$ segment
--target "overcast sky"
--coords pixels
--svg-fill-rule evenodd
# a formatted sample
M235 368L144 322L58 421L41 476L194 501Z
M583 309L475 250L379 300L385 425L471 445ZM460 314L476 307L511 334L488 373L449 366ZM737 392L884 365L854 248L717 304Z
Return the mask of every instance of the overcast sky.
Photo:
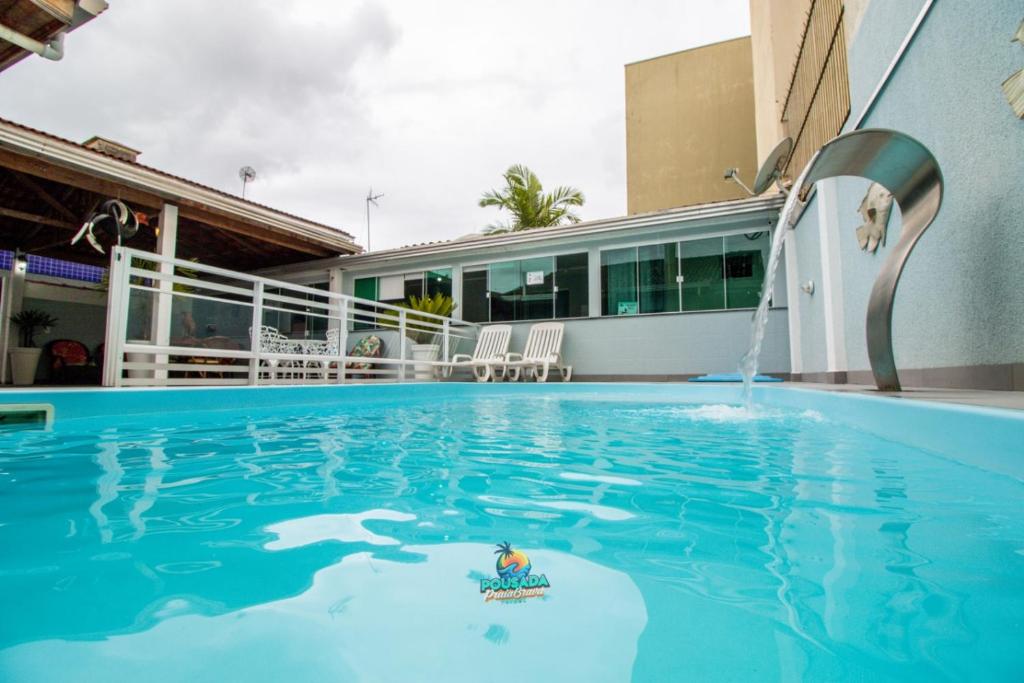
M67 38L65 60L56 64L33 56L0 75L0 116L79 141L97 133L143 151L140 162L231 192L239 193L238 167L251 164L259 175L246 194L255 201L344 229L366 246L365 197L369 186L384 194L371 217L373 249L461 236L499 219L495 210L476 207L481 192L501 185L501 173L514 162L529 165L549 189L565 183L580 188L588 200L580 212L585 220L625 214L624 64L749 33L748 0L679 0L500 2L490 0L357 2L226 0L109 0L111 9Z

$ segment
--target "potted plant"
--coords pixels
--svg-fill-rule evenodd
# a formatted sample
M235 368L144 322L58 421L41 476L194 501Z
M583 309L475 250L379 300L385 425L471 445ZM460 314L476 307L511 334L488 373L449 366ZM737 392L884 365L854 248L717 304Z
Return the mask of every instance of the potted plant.
M434 343L440 332L432 326L439 322L436 318L407 314L406 317L408 334L414 341L411 347L413 359L417 361L435 361L440 353L440 344ZM452 297L439 292L431 296L420 297L410 296L409 301L401 306L412 311L432 314L449 318L455 307ZM420 380L430 380L433 376L432 367L426 363L416 363L414 367L414 378ZM430 323L430 328L416 323Z
M36 345L35 337L37 330L41 330L45 333L58 322L56 318L42 311L35 309L26 309L11 317L11 321L19 328L19 347L11 348L9 352L13 381L14 385L32 385L34 381L41 351Z

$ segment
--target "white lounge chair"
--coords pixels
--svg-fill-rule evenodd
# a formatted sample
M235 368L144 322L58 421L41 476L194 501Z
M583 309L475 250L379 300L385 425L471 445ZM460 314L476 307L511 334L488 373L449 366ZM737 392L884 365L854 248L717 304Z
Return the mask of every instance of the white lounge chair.
M508 351L511 333L511 325L491 325L481 328L474 351L471 355L467 354L455 354L449 362L438 365L444 378L449 378L457 368L470 368L478 382L485 382L492 378L493 374L492 364L502 362Z
M528 379L532 377L539 382L546 382L551 367L557 368L563 381L570 381L572 373L572 366L564 364L561 354L561 348L564 335L564 324L560 322L535 323L531 328L522 354L507 353L503 363L495 364L492 370L496 375L516 382L523 376Z

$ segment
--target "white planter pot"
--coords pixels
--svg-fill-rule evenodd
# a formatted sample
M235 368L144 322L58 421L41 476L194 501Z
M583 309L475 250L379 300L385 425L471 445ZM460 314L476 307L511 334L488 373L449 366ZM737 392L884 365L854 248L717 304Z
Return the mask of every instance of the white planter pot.
M41 352L41 348L28 348L16 347L9 349L9 355L11 363L12 380L14 385L33 385Z
M413 360L418 361L432 361L437 360L440 352L440 345L434 344L411 344L411 349ZM432 366L426 363L416 363L414 366L414 379L421 381L429 381L435 379Z
M124 358L125 362L153 362L155 359L154 354L149 353L131 352L126 352ZM153 378L155 374L151 371L145 370L129 370L125 372L129 378ZM130 339L126 341L130 344L148 344L148 340L136 340Z
M154 354L133 352L125 352L125 361L130 362L152 362L154 359ZM154 371L145 370L127 370L126 373L128 378L154 378ZM144 342L129 342L132 343L146 343Z

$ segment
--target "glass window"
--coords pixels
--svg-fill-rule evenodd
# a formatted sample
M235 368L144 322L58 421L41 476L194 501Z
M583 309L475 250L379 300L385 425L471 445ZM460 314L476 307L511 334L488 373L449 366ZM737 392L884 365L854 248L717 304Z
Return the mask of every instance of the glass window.
M626 248L601 251L602 315L625 315L639 313L639 302L637 296L637 248Z
M487 278L488 272L485 266L478 269L463 271L463 292L460 315L457 316L469 322L489 322L489 301L487 297Z
M423 273L408 274L404 276L403 291L403 302L409 302L411 297L422 298L424 291L424 280Z
M682 309L686 311L703 310L719 310L725 308L725 291L723 241L721 237L687 241L681 243L681 273L683 277L682 290Z
M400 303L405 301L405 278L403 275L378 277L378 295L377 300L384 303Z
M448 297L452 297L452 272L451 268L432 271L428 271L425 275L427 295L431 297L438 293Z
M638 248L639 306L639 313L676 312L680 310L680 301L679 284L677 280L678 270L677 243L667 244L642 246Z
M378 277L367 277L365 278L357 278L354 282L354 297L376 301L378 296ZM354 324L353 329L357 330L366 329L374 327L371 316L361 315L358 313L353 313ZM374 307L360 303L355 304L356 311L372 311Z
M585 317L588 315L588 291L589 287L588 266L589 260L586 252L574 254L556 256L556 265L555 284L557 288L555 306L555 318Z
M510 321L520 319L521 291L520 267L518 261L489 264L490 318L491 322Z
M377 301L377 277L368 277L366 278L357 278L354 282L354 297Z
M727 308L755 308L759 302L770 245L769 233L765 232L725 236L725 260Z
M543 319L551 319L554 315L554 302L553 297L554 289L553 257L540 257L521 260L519 266L522 283L522 296L518 319L528 320Z

